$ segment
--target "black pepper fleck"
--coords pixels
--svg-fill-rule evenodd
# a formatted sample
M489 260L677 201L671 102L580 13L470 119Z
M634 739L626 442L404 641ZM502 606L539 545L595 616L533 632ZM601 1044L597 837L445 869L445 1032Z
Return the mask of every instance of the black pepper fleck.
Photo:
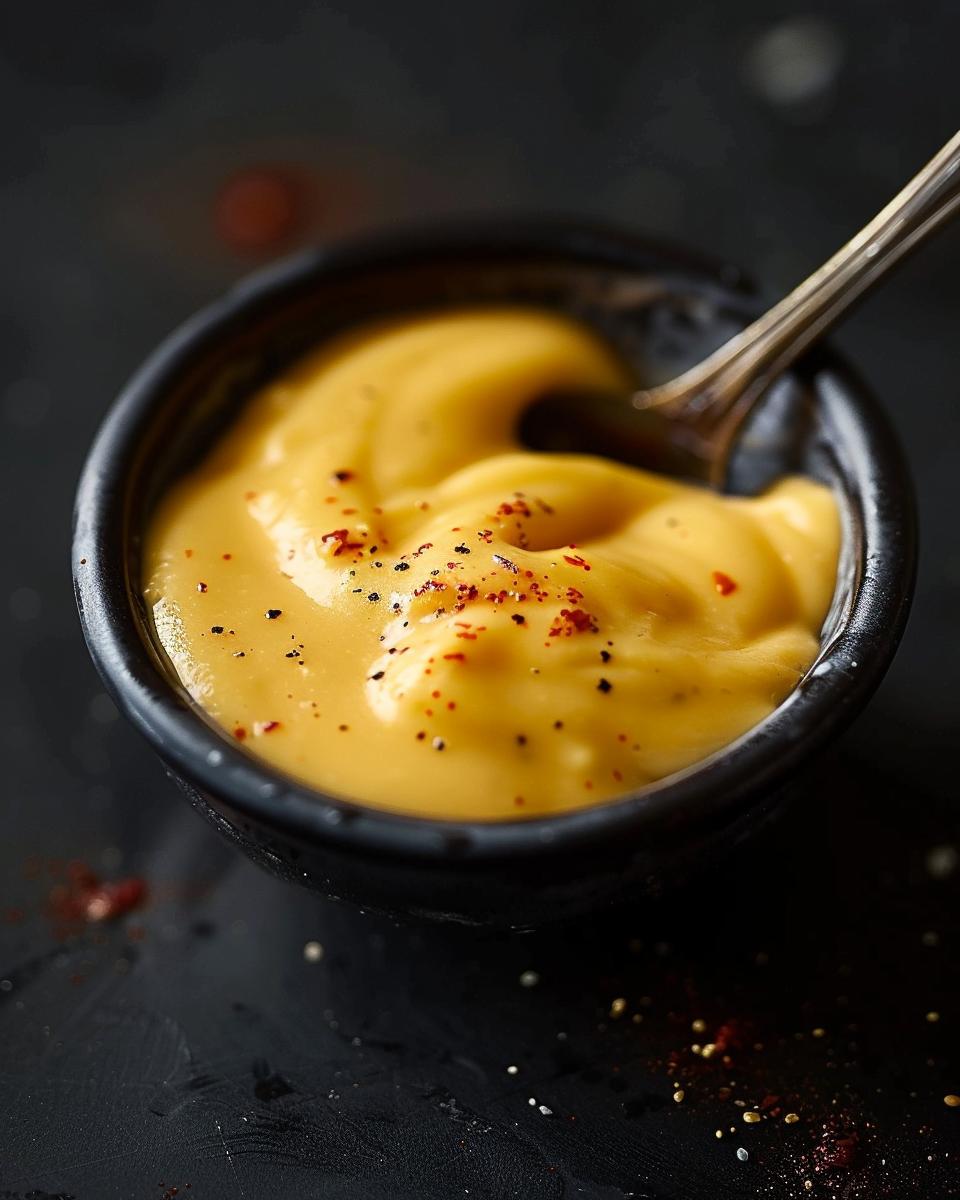
M370 592L368 595L368 600L371 602L377 602L381 599L379 593L375 592Z
M471 554L470 548L464 544L460 544L454 547L454 552L461 554Z
M512 621L518 625L524 625L526 621L525 617L521 614L512 614L511 617Z
M265 618L272 620L277 618L282 615L282 610L278 609L268 609L265 613Z
M377 681L383 678L385 674L385 671L381 670L374 673L374 674L369 677L372 681Z
M223 633L225 627L217 625L218 626L212 626L210 630L212 634L216 634L218 635Z
M410 564L404 562L400 562L395 565L394 570L397 571L405 571L410 569Z
M609 651L605 650L601 650L600 653L601 660L605 663L609 662L612 656Z
M597 689L603 693L607 693L611 690L613 686L609 681L602 677L597 684Z

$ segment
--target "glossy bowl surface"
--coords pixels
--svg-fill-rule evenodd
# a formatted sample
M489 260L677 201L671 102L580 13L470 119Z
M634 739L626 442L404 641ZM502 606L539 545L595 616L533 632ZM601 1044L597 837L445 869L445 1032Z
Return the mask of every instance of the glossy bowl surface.
M840 576L820 655L795 692L764 722L712 758L634 795L553 817L490 823L428 820L393 814L320 793L266 765L222 732L190 699L155 642L139 588L141 531L160 492L204 453L254 389L311 346L358 321L405 311L509 301L558 308L595 326L652 382L676 374L743 326L756 309L735 272L679 249L602 228L549 222L501 222L385 236L296 257L253 277L186 323L152 354L110 410L89 455L76 499L73 574L85 639L108 690L202 813L257 861L324 894L390 912L514 926L534 925L668 887L749 834L779 803L787 783L802 784L802 767L863 705L891 660L906 618L914 573L915 542L912 491L897 442L870 392L837 357L821 346L775 386L746 430L731 470L730 487L749 493L785 470L803 470L831 483L840 501L846 529Z

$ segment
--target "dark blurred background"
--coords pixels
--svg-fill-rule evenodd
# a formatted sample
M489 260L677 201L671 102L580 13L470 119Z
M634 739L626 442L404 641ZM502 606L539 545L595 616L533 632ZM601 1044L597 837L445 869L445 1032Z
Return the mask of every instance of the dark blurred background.
M884 688L779 831L764 862L739 863L657 913L628 914L524 941L402 928L319 905L242 863L185 807L103 693L81 645L68 579L69 517L75 481L94 430L126 376L169 329L245 272L287 251L377 227L462 213L555 212L599 218L692 244L741 265L775 298L850 236L956 129L960 7L948 0L838 0L809 7L777 0L643 2L551 0L168 3L76 3L0 7L0 450L4 488L2 733L5 771L0 883L0 1197L395 1197L947 1196L959 1192L960 1113L942 1100L957 1091L957 782L960 567L958 536L960 228L946 232L854 315L835 338L878 390L905 441L919 493L924 552L911 626ZM690 1021L725 1022L736 1010L753 1033L732 1077L798 1108L802 1121L748 1129L717 1078L672 1103L671 1052L688 1056ZM106 877L145 876L148 906L106 929L65 929L49 912L69 858Z

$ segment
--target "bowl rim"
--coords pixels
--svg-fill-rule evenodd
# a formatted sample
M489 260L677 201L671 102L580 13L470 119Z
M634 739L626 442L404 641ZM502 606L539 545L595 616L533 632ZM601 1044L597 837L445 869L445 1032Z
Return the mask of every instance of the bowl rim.
M845 417L862 524L863 570L843 625L800 684L768 718L714 755L639 791L573 811L498 821L428 818L369 806L322 792L284 774L239 746L174 687L146 642L131 597L126 548L125 484L141 433L168 392L205 355L256 315L291 299L315 280L380 267L402 268L430 256L491 258L553 255L563 261L680 273L731 297L742 296L737 270L662 239L650 240L604 226L566 220L508 218L396 230L298 254L258 271L183 323L148 356L107 412L83 468L75 502L72 568L75 595L88 648L107 689L125 715L178 774L232 810L284 833L342 850L424 862L457 859L482 863L585 850L608 841L658 833L690 815L713 817L776 789L799 764L845 727L863 705L891 661L908 615L916 564L913 490L899 443L870 390L836 354L820 345L800 361L815 362L819 387L831 390Z

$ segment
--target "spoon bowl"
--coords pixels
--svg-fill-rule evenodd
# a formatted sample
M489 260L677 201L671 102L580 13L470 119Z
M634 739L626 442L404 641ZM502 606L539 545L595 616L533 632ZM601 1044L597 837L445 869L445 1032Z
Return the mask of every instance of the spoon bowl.
M960 207L960 135L959 131L857 235L787 296L703 360L671 381L627 396L545 396L532 406L521 422L521 437L536 449L555 449L559 429L561 443L579 442L580 449L723 488L733 447L745 421L778 375L840 319L886 273L948 221Z

